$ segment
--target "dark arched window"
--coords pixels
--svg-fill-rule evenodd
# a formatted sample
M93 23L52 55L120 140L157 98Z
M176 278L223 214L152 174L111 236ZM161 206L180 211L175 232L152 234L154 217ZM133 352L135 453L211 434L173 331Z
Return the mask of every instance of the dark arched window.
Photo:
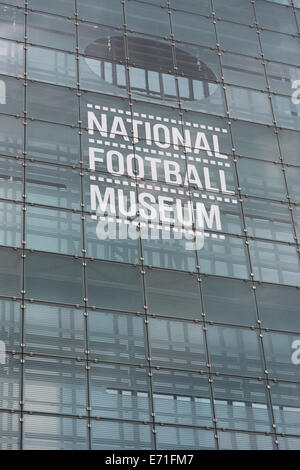
M176 100L177 96L174 78L172 74L174 73L173 53L171 45L155 40L131 36L128 40L128 48L130 52L130 87L132 92L145 96L159 99ZM112 36L98 39L85 48L85 54L90 57L102 57L96 61L92 59L86 58L89 67L103 80L119 88L125 89L128 85L128 80L123 60L124 56L124 45L122 36ZM199 59L186 52L182 48L176 47L175 52L178 72L184 71L184 77L180 77L180 93L181 99L191 101L204 99L211 95L216 89L216 77L213 71L203 62Z

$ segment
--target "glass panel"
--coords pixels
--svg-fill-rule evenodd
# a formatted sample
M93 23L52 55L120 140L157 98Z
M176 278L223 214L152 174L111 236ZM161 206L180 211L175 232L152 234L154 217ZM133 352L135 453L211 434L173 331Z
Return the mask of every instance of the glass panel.
M220 17L225 20L234 21L238 23L243 23L249 25L254 23L255 21L254 13L252 5L246 0L226 0L225 4L223 0L213 0L214 10L218 18Z
M281 438L283 437L279 437L278 439L279 443L279 449L282 450L300 450L300 439L298 438L288 437Z
M8 297L16 296L20 296L21 284L21 269L22 265L21 250L14 251L10 248L6 248L0 247L0 295Z
M72 16L74 15L75 7L74 0L51 0L51 3L49 3L45 4L44 0L28 0L29 4L29 8L30 8L38 10L45 11L57 14L57 15Z
M20 406L21 390L20 357L9 354L6 354L6 359L4 365L2 360L0 363L0 407L3 409L19 409Z
M206 450L214 450L216 447L216 443L213 432L199 429L184 427L176 427L164 426L157 428L157 434L156 436L158 449L169 450L179 449L188 450L197 450L201 449Z
M194 80L192 85L193 89L194 100L189 100L185 101L184 106L189 110L198 111L202 113L208 113L221 116L225 115L225 103L224 98L223 91L221 86L214 83L200 81L198 80ZM185 89L181 81L179 81L179 90L180 98L184 100L185 93Z
M76 254L80 254L82 247L82 221L80 215L67 211L55 210L44 208L32 207L28 206L26 214L26 247L38 250L72 255Z
M299 365L300 361L300 336L295 334L271 332L265 332L263 339L267 370L269 371L270 377L286 380L295 381L299 381L300 375ZM291 403L289 399L287 403Z
M8 41L1 39L0 42L0 64L1 72L6 75L9 75L23 77L24 69L24 48L22 44L18 44L12 41Z
M23 115L24 107L24 84L23 80L18 79L14 77L9 77L4 75L0 75L0 112L2 113L18 115Z
M279 161L279 149L276 136L273 128L253 123L238 121L232 121L231 125L234 147L237 154L260 159L272 161Z
M6 199L21 200L23 192L23 184L24 172L21 161L16 159L10 158L0 158L0 178L1 182L0 187L0 198Z
M0 299L0 341L3 349L3 342L4 344L5 351L19 350L21 341L21 312L20 303L15 301L13 302L6 300ZM3 359L2 357L2 362L4 362Z
M291 95L295 89L295 85L294 82L300 80L300 71L298 67L291 66L280 63L274 63L268 61L266 64L269 86L270 84L271 91L288 95ZM297 83L296 84L296 88L298 88Z
M243 281L229 279L209 277L204 277L201 284L205 312L207 321L212 321L222 323L228 323L247 326L254 325L256 321L256 316L255 299L250 284Z
M283 157L285 163L289 163L300 166L300 162L299 155L297 150L300 144L300 133L295 131L284 129L286 130L281 129L278 134L279 138L279 141Z
M39 253L28 253L26 260L26 285L27 297L39 300L50 301L71 304L83 304L83 294L82 290L83 278L83 273L81 264L81 260L70 257L58 255Z
M19 419L19 414L15 413L16 414L0 412L0 434L1 432L0 448L2 450L18 450L20 447L20 443L19 428L20 424Z
M49 49L28 46L27 55L27 71L28 79L30 79L71 87L76 87L77 80L75 55L70 54Z
M180 12L172 11L171 17L174 35L176 40L183 41L189 43L193 43L205 46L215 47L216 40L212 20L202 17L190 14ZM168 35L169 33L165 31L165 35Z
M275 33L270 31L265 31L260 31L260 37L265 58L272 61L286 63L292 65L300 65L299 52L299 41L298 39L288 35ZM275 49L274 44L277 44Z
M291 197L292 201L294 201L299 203L300 201L300 190L299 185L300 169L298 168L286 168L285 171L287 182L288 188L288 192Z
M300 114L298 105L293 103L293 101L290 96L285 96L275 95L277 96L272 95L272 100L274 112L275 119L278 126L286 127L297 130L300 130Z
M153 449L154 447L152 440L152 426L142 424L134 423L103 421L95 421L92 426L92 450L99 450L115 449L126 450L138 450Z
M24 415L23 436L23 450L84 450L88 449L88 437L87 435L88 429L86 420L82 419L51 416L28 415Z
M20 247L22 238L22 208L21 204L9 203L0 201L0 244L8 246Z
M292 8L286 8L285 6L268 4L264 1L258 0L255 4L256 17L258 22L259 27L262 27L268 29L289 34L297 34L298 29L296 24L294 12L293 12Z
M82 311L63 307L27 303L24 315L25 350L39 354L56 355L68 357L75 357L79 356L83 357L85 348L84 317Z
M222 68L225 82L241 86L260 89L266 89L266 82L264 70L260 60L257 58L252 58L229 53L223 53L221 56Z
M298 435L300 434L299 427L300 423L299 390L299 384L287 383L279 383L272 383L271 388L271 393L273 408L274 418L277 428L277 433L282 433Z
M287 204L273 202L261 199L245 198L243 202L243 209L245 221L249 236L254 236L258 238L264 238L278 241L293 242L294 240L294 233L290 211Z
M198 250L198 256L201 272L209 274L241 278L249 278L248 256L244 240L236 237L225 235L220 235L212 233L210 237L205 237L203 246L201 250Z
M259 316L262 322L262 327L267 328L299 332L300 333L299 317L300 313L300 293L297 289L293 288L263 284L256 286L256 295L258 306Z
M61 126L53 124L35 121L29 121L27 124L27 129L26 142L28 154L33 157L39 160L60 164L65 164L69 165L74 164L79 164L80 158L80 143L78 131L67 126Z
M27 163L26 172L26 185L27 201L57 207L63 207L71 209L80 209L81 200L80 171L79 169L75 170L67 167L35 163Z
M87 284L89 301L89 305L113 309L129 311L142 311L144 303L143 299L142 278L139 268L132 266L123 264L111 263L96 261L88 261L87 266Z
M149 420L151 415L147 372L144 369L117 365L92 365L90 373L90 395L92 411L92 415L96 416L107 417L122 419Z
M273 436L266 436L262 434L235 433L225 432L219 432L219 445L221 450L273 450Z
M0 118L0 153L6 155L16 156L23 152L23 144L24 128L23 121L17 118L1 115Z
M125 48L123 32L117 29L106 26L80 22L78 25L78 32L79 52L91 57L106 59L108 61L113 61L118 62L125 59Z
M220 44L220 48L226 50L233 52L239 53L256 57L260 55L260 49L259 45L258 36L254 28L253 29L242 25L231 23L233 22L228 23L224 21L217 21L216 27L217 29L218 41ZM228 9L228 14L232 16L232 11ZM223 9L228 8L224 5ZM243 13L244 11L244 4L243 6ZM222 0L220 0L219 3L220 4Z
M200 291L197 276L179 272L151 269L146 271L145 281L146 283L146 296L149 309L149 313L173 317L192 319L201 319L201 310Z
M115 312L88 311L88 334L90 357L91 360L96 359L104 361L123 363L123 362L137 364L145 363L146 355L147 354L144 318Z
M80 19L84 19L90 21L95 22L95 18L97 23L114 26L122 26L124 22L123 19L122 5L120 0L101 0L101 4L99 4L99 0L79 0L77 6Z
M285 245L281 243L275 243L249 240L250 254L254 274L254 278L261 281L291 285L300 285L300 270L299 257L296 251L296 247Z
M101 59L85 58L79 57L80 77L81 88L86 90L93 91L115 96L126 97L128 96L127 85L127 74L125 65L117 64L105 61Z
M60 86L37 83L33 83L29 82L27 86L27 94L28 116L47 121L51 121L55 123L60 123L73 125L77 125L78 117L77 118L78 110L76 91L68 88L58 87ZM47 96L47 100L45 104L45 96Z
M30 358L26 357L24 369L24 405L26 410L75 415L82 414L86 414L86 374L85 365L68 359L41 358Z
M240 328L227 327L225 326L207 325L207 337L211 366L211 371L219 371L228 374L245 376L252 376L257 377L262 375L263 371L263 361L261 355L261 350L257 331Z
M272 432L272 420L266 385L264 382L252 379L244 379L233 377L217 377L213 379L214 401L216 417L218 420L218 427L255 431Z
M83 92L80 100L81 112L81 117L83 121L82 126L88 129L89 138L93 138L100 139L108 136L108 133L113 138L117 135L125 135L126 141L127 143L129 139L128 136L131 130L127 123L127 119L130 119L131 115L128 101L119 97L108 96L106 95L88 92ZM119 122L113 122L116 115ZM107 129L106 124L105 120L107 120ZM99 129L100 126L101 132Z
M5 5L0 5L0 23L1 35L3 38L16 40L23 41L24 39L24 28L25 18L23 10L15 8Z
M244 159L239 159L237 165L238 172L240 183L242 193L260 197L263 197L278 200L283 200L286 196L286 189L282 170L280 166L269 163L256 160Z
M199 14L205 15L209 15L211 12L211 5L209 0L201 0L201 3L197 0L185 0L184 3L180 0L171 0L170 3L171 8L178 10L185 10L183 11ZM154 4L153 0L151 0L152 2Z
M192 369L197 370L205 367L206 361L206 355L203 334L201 325L188 322L183 322L172 320L166 320L149 318L149 337L152 361L153 365L157 365L161 366L187 370Z
M196 192L192 191L192 199L195 209L195 221L208 232L204 231L204 236L211 235L209 236L216 235L210 233L212 230L217 232L221 231L226 233L239 234L243 233L243 223L241 210L241 206L236 198L231 199L224 194L225 197L219 196L214 196L210 193L204 198L203 202L199 202L204 195L201 191ZM206 213L209 214L208 218L205 217ZM234 176L227 170L230 176Z
M55 16L28 11L27 33L29 42L54 48L75 51L75 22L66 18L61 18L55 14Z
M272 112L267 93L261 93L261 92L248 89L231 86L226 86L226 92L228 103L228 107L231 117L266 124L272 124L273 120Z
M152 5L149 5L133 1L125 3L125 16L128 29L131 29L135 31L162 37L169 36L171 32L170 27L168 15L168 10L165 8L159 8Z
M156 420L165 423L170 423L179 425L212 426L212 410L210 398L210 392L208 376L201 376L198 374L187 373L182 371L171 371L165 370L159 371L153 370L152 384L154 407Z

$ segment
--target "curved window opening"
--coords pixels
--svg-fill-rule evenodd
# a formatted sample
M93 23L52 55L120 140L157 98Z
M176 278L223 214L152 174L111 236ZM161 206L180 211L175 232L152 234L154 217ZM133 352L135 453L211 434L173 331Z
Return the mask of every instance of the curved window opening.
M177 100L177 91L173 73L174 69L172 45L162 43L158 41L134 37L129 37L128 42L128 48L130 52L130 88L132 93L157 99L170 100ZM122 62L124 55L124 45L122 36L113 36L98 39L86 47L85 54L90 57L102 57L97 60L86 58L86 62L90 68L99 78L112 85L121 89L128 89L128 77L125 66ZM177 67L179 74L180 99L186 101L206 99L216 91L216 77L213 71L202 61L177 46L175 50ZM180 76L180 70L185 71L185 76Z

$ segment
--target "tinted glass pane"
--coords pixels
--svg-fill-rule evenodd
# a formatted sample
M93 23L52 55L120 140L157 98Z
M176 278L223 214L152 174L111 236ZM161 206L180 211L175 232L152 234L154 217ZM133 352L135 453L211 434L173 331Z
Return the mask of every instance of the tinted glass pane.
M256 312L254 295L250 284L243 281L229 279L208 277L203 279L201 283L205 314L208 321L211 321L223 323L228 323L247 326L254 325L256 320Z
M274 329L300 332L299 316L300 312L300 293L297 289L288 287L267 285L263 285L261 286L257 286L256 293L259 314L263 327Z
M90 359L106 360L111 362L140 364L145 362L147 352L146 347L146 336L144 318L115 312L93 311L88 311L88 331Z
M46 165L38 163L28 163L26 170L26 183L27 201L51 206L60 207L64 207L70 209L80 209L81 198L80 177L80 170L75 170L67 167L51 165Z
M0 5L0 18L1 32L1 36L7 39L10 39L24 41L24 28L25 18L23 10L15 8L5 5Z
M252 376L257 377L262 374L263 366L259 341L258 335L256 331L238 328L219 326L213 326L209 325L207 328L207 337L212 371L221 371L228 374L245 376Z
M23 120L13 117L1 115L0 118L0 150L1 154L14 156L19 155L23 150L23 143L24 129Z
M29 11L27 23L27 30L28 38L31 43L48 46L53 48L69 50L75 50L75 26L73 21L66 18L61 18L57 16L53 16Z
M143 301L142 280L140 269L129 265L102 262L98 261L89 261L87 267L87 285L88 289L89 305L94 306L129 311L142 311L144 303Z
M83 281L83 270L81 260L70 257L39 253L29 253L26 259L26 289L28 297L33 299L73 304L83 304L83 299L82 287Z
M220 427L227 427L233 429L239 429L253 431L263 431L267 432L272 430L272 422L266 384L256 379L245 379L234 377L218 377L213 380L214 401L216 416Z
M19 350L20 346L21 338L20 334L21 330L21 310L19 302L13 302L6 300L0 300L0 325L1 331L0 336L1 346L2 344L1 352L4 346L5 351ZM1 362L4 362L3 357Z
M75 87L77 82L76 75L76 68L75 55L48 49L29 46L27 52L27 70L28 78L30 79L66 86Z
M273 450L273 438L270 436L266 436L262 434L235 433L225 432L220 432L219 435L220 439L219 440L220 449L223 450Z
M29 7L37 10L49 12L66 16L72 16L74 13L75 7L74 0L52 0L51 3L45 4L46 3L42 0L28 0L29 2Z
M290 246L280 243L275 243L250 240L249 244L250 248L250 253L255 279L263 281L291 285L300 285L300 272L299 257L294 246Z
M22 238L22 208L21 204L9 203L0 201L0 219L1 223L0 228L0 244L8 246L20 247Z
M136 450L150 449L154 448L152 441L152 427L149 425L123 422L101 421L97 421L93 423L92 430L92 449L95 450L107 449Z
M10 413L0 412L0 428L2 437L0 442L0 446L1 450L16 450L20 448L20 437L19 433L20 429L19 415Z
M29 82L27 88L28 116L47 121L51 121L55 123L71 124L76 125L78 120L77 115L78 111L76 91L70 89L57 86ZM47 97L46 105L44 100L45 96Z
M84 318L82 310L69 309L61 307L37 304L26 303L24 323L25 345L25 351L51 355L72 357L83 356L85 347L84 334Z
M294 334L271 332L266 332L263 339L267 368L271 377L275 377L279 379L294 381L299 381L300 374L298 365L299 363L299 355L300 337Z
M201 376L198 374L187 373L182 371L172 371L164 370L162 371L154 371L152 381L154 408L157 420L166 423L207 426L212 425L212 412L208 376Z
M67 450L83 450L88 449L87 424L86 420L75 418L69 418L54 416L25 415L24 419L23 436L23 448L27 450Z
M149 313L159 314L165 316L184 318L197 319L201 319L201 311L200 292L197 277L192 275L183 273L152 269L147 271L145 279L146 283L146 292L149 309Z
M92 414L98 416L126 419L147 420L150 418L150 407L148 381L146 371L140 368L115 365L92 365L90 375L90 386Z
M6 75L19 76L23 76L24 68L24 49L22 44L18 44L12 41L1 40L0 41L0 60L1 72Z
M20 393L21 386L20 363L20 357L9 354L7 354L5 364L0 363L0 380L1 384L0 393L0 405L2 409L19 409Z
M68 126L57 126L59 125L35 121L29 121L27 125L27 148L31 156L39 160L62 164L79 164L80 157L79 154L79 143L80 145L78 131Z
M79 414L86 414L86 373L85 366L75 361L65 359L35 358L26 358L24 369L24 398L26 410L78 415Z
M193 449L214 450L216 447L216 442L213 432L192 428L175 427L166 426L162 427L158 427L157 431L157 435L158 449L168 450L177 449Z
M206 358L203 334L202 328L199 324L195 324L188 322L183 322L150 318L149 321L149 336L151 355L154 366L155 365L165 366L178 369L192 369L197 370L205 367L206 362Z
M7 296L19 296L21 288L21 267L22 265L21 250L17 250L15 251L11 248L0 248L0 295Z
M32 248L36 250L68 254L72 255L81 253L82 248L82 221L79 214L75 214L70 211L63 211L34 207L28 207L26 215L26 236L27 248Z

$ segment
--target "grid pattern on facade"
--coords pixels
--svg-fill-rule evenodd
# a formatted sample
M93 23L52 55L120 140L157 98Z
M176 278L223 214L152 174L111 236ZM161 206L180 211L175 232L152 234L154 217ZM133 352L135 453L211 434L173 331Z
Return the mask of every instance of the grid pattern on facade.
M300 0L220 0L123 0L29 0L25 3L17 0L0 4L0 217L0 448L5 449L187 449L300 449L300 371L297 350L300 346L299 300L300 296L299 231L300 224L299 157L300 125L297 97L292 99L300 84ZM185 251L182 240L149 240L143 239L98 241L95 230L97 214L89 201L91 180L139 195L146 190L179 197L183 202L219 204L223 228L207 223L203 248ZM90 168L89 147L131 154L132 170L113 178L102 163ZM212 139L198 146L185 141L173 148L164 148L152 132L150 139L145 122L158 124L168 137L173 125L193 137L200 129ZM91 135L87 114L89 110L109 118L122 117L130 130ZM152 155L161 164L167 157L176 161L184 184L166 182L162 173L154 175ZM189 162L197 167L203 187L188 170ZM137 177L140 162L143 166L143 178ZM2 361L1 350L5 346L6 358ZM227 172L227 187L221 178Z

